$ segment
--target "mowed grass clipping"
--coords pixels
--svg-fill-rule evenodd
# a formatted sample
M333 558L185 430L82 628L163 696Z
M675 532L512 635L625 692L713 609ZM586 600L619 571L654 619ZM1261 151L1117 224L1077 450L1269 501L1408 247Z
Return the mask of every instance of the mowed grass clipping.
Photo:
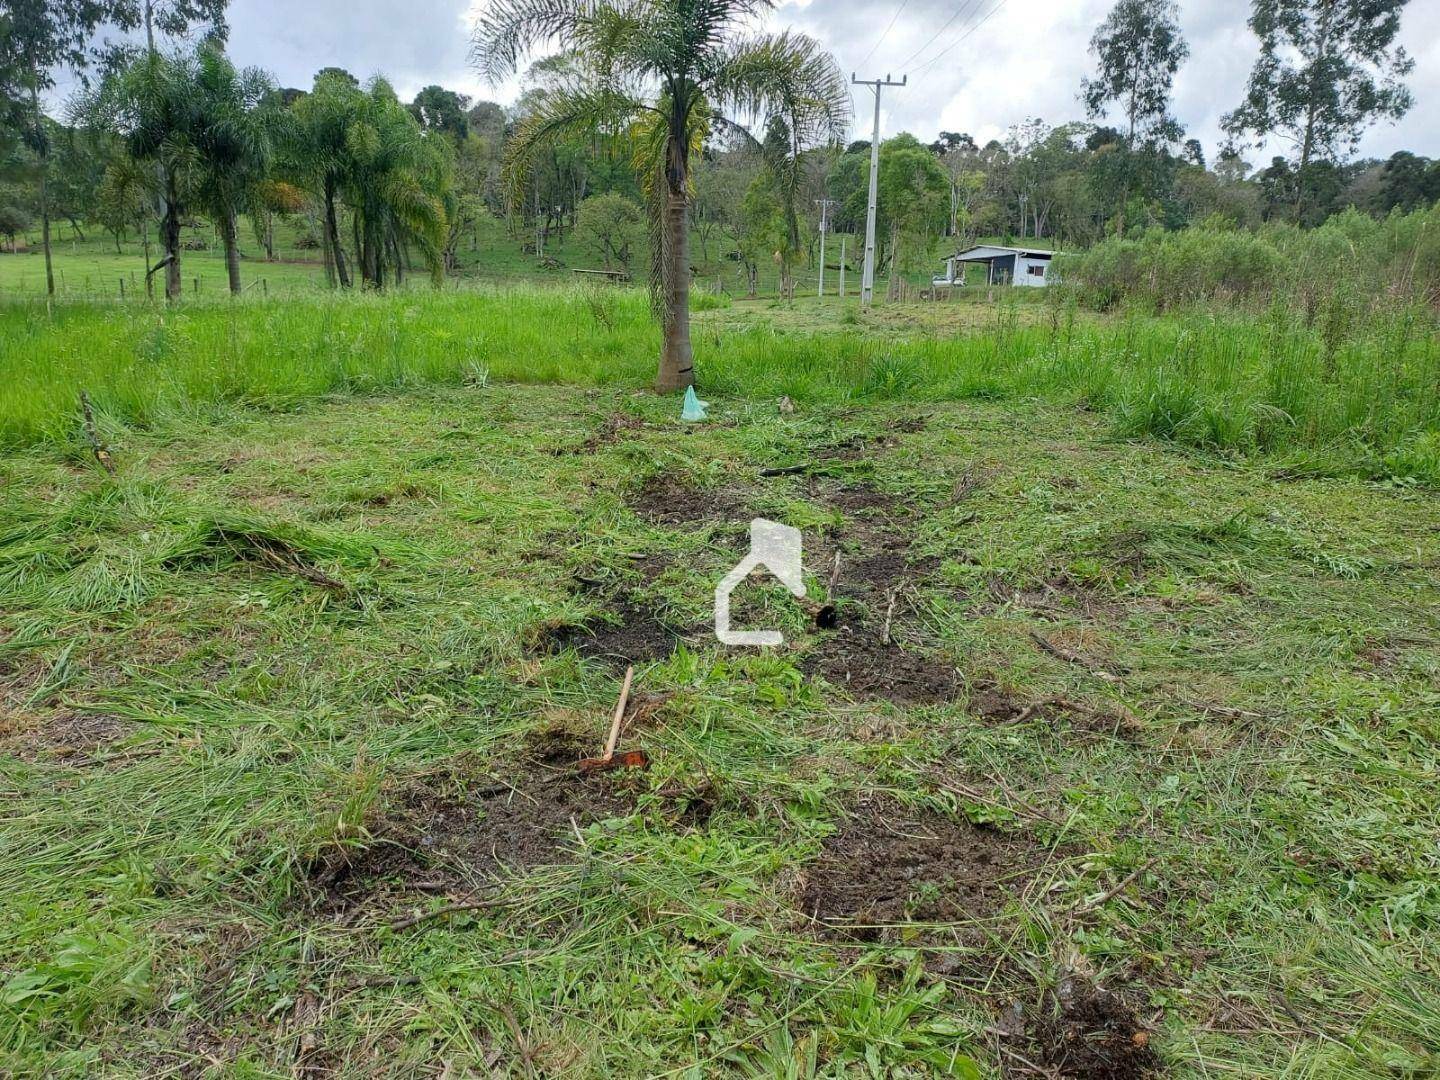
M1225 453L1282 456L1298 472L1358 474L1428 484L1440 484L1440 351L1433 312L1410 306L1354 318L1342 333L1331 326L1308 327L1280 305L1259 316L1201 311L1164 317L1082 318L1058 297L1038 319L1031 304L996 303L978 328L950 337L869 332L875 317L836 303L833 332L787 333L788 308L776 306L770 323L733 329L704 311L718 301L697 296L697 369L706 391L749 398L786 396L805 402L1038 398L1075 403L1106 412L1123 436L1152 436ZM302 296L279 301L187 302L178 306L19 303L0 308L0 444L15 446L76 436L78 392L86 389L105 417L141 426L237 404L282 407L326 393L487 380L643 387L652 377L659 336L644 296L636 290L514 288L410 291L380 296Z
M588 1078L1035 1075L1204 1078L1432 1076L1440 1043L1439 594L1432 496L1348 479L1275 479L1268 470L1114 441L1105 418L1029 401L818 406L716 399L710 424L682 426L671 401L642 391L489 385L317 402L126 435L116 478L52 445L0 456L0 1075L52 1077L516 1075ZM841 628L823 631L785 591L749 590L736 607L745 627L784 629L783 649L721 650L708 628L715 583L743 554L746 522L757 513L803 529L809 598L836 604ZM636 707L623 746L647 751L650 769L578 781L572 763L602 746L627 659L636 664ZM1060 1071L1085 1050L1120 1057L1129 1071ZM1097 985L1116 997L1066 1024ZM812 472L760 478L761 467L798 462Z

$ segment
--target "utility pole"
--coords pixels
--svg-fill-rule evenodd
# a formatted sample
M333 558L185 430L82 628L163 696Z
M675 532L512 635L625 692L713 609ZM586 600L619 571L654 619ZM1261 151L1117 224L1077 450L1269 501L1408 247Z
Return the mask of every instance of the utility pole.
M823 299L824 293L825 259L825 243L828 226L828 214L831 206L835 205L834 200L828 199L814 200L820 208L821 214L819 228L820 234L819 277L818 296Z
M873 299L879 157L881 100L882 88L887 87L898 87L907 85L908 76L903 76L899 83L892 81L888 73L883 80L858 80L852 71L852 85L865 85L871 87L875 97L875 102L868 203L866 241L862 282L862 308L869 309Z

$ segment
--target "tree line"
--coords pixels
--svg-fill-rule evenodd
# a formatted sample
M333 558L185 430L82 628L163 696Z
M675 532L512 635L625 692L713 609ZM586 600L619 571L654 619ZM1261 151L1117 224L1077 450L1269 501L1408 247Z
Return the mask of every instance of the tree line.
M755 35L747 0L632 5L612 0L496 0L476 20L475 65L493 80L523 72L523 94L508 107L433 85L403 103L388 82L326 68L307 89L283 88L260 69L236 67L225 53L225 0L11 0L0 21L0 234L11 239L38 223L48 258L51 221L142 238L148 272L179 295L183 224L204 217L217 228L233 290L241 290L242 220L272 258L276 219L294 219L336 288L383 288L420 266L437 279L453 268L487 216L505 221L515 242L543 262L557 234L576 234L605 268L625 273L644 263L665 331L661 383L681 386L689 376L688 294L695 265L732 267L740 287L754 293L762 267L774 266L782 293L792 292L799 267L816 265L821 204L833 229L858 234L865 223L870 144L846 141L850 94L832 57L802 34ZM1380 216L1440 199L1440 164L1402 150L1386 161L1352 160L1360 136L1371 124L1402 116L1414 103L1403 81L1414 65L1395 41L1406 0L1254 0L1248 20L1262 50L1213 160L1170 113L1174 77L1189 58L1174 0L1119 0L1091 39L1092 69L1077 91L1084 118L1053 125L1031 118L983 145L964 133L945 132L928 144L902 132L880 146L878 248L891 279L931 269L938 244L996 237L1084 248L1106 237L1222 221L1244 229L1275 221L1313 227L1347 206ZM61 117L46 116L40 102L66 68L82 75L82 88ZM1294 149L1264 165L1245 160L1259 141L1280 138ZM130 34L116 46L104 37L113 29ZM554 40L569 47L543 56Z

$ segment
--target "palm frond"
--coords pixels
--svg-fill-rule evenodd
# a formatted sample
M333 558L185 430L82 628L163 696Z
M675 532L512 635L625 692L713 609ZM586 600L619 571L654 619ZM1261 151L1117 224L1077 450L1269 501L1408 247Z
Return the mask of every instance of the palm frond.
M600 12L613 6L610 0L494 0L477 19L472 40L471 59L483 76L495 83L516 72L520 59L532 50L552 40L563 40L576 34L582 23L593 18Z
M515 194L522 187L539 152L568 135L601 133L618 134L628 129L638 117L651 110L638 98L609 85L587 86L579 82L549 90L539 98L533 110L519 126L507 147L502 173L513 203Z
M707 91L716 104L756 123L772 115L782 115L801 149L828 139L844 137L851 119L851 99L848 85L833 57L813 38L788 32L747 38L711 52L706 59Z

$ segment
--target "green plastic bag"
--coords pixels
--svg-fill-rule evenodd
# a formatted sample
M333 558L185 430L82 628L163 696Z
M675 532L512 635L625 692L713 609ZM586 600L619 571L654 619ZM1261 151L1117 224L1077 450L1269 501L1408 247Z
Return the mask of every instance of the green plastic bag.
M685 395L681 420L688 422L697 422L707 419L707 413L708 403L700 400L697 396L693 387L688 387Z

